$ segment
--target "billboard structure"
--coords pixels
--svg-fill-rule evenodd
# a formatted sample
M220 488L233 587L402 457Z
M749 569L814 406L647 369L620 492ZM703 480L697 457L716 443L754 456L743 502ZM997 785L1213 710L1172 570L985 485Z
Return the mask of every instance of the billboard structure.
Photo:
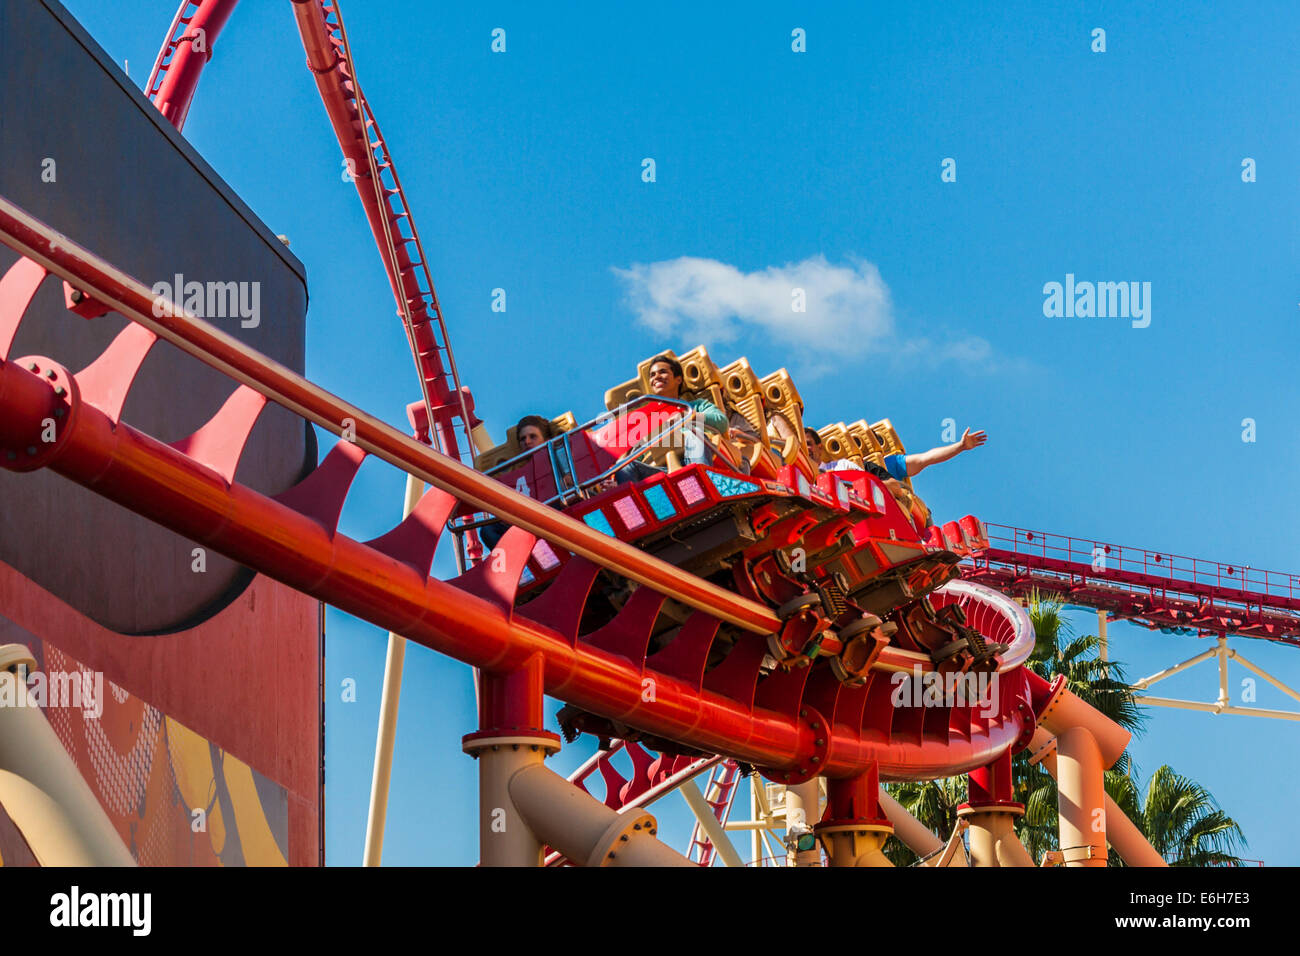
M0 472L0 642L25 685L24 703L37 705L137 863L153 865L309 865L323 862L323 616L320 602L231 561L50 472L15 474ZM304 267L165 119L60 5L34 1L0 8L0 192L68 234L108 251L133 274L166 287L247 344L297 372L304 368L306 291ZM132 342L121 333L130 324L4 248L0 251L0 324L18 327L10 356L59 354L81 369L108 350L120 365ZM138 364L121 416L191 451L228 395L224 377L170 345L135 342ZM262 412L248 437L237 480L271 496L290 488L317 463L311 427L275 405ZM39 860L13 816L0 809L0 861L8 865ZM0 742L0 769L9 751Z

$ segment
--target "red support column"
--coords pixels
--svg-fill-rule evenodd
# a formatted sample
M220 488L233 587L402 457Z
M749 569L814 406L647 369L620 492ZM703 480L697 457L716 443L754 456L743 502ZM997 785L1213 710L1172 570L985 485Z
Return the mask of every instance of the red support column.
M543 845L518 812L509 790L511 778L524 769L541 766L547 756L560 750L560 737L544 729L544 660L541 654L532 654L518 668L504 672L482 672L480 686L480 730L463 738L463 750L479 761L480 791L480 866L540 866L543 861Z
M1007 805L1022 806L1014 801L1014 794L1010 752L1004 752L999 758L988 765L969 771L968 805L979 807L989 805Z
M546 732L543 725L544 665L542 654L534 654L523 662L519 668L502 673L482 672L480 688L480 733Z
M826 849L832 867L851 866L892 866L881 848L894 829L879 806L879 765L873 761L862 775L851 778L827 778L827 807L822 820L814 829Z

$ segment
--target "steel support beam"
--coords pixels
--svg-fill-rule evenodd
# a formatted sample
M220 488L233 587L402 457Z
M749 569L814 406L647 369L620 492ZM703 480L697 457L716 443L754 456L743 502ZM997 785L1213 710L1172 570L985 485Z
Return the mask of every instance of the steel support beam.
M744 862L726 834L725 830L694 780L687 780L679 787L680 791L702 829L717 851L725 866L730 867L744 867Z
M396 733L406 645L406 638L389 631L381 696L380 711L363 859L363 866L380 866L381 860ZM408 517L423 493L423 483L408 474L404 494L403 518Z

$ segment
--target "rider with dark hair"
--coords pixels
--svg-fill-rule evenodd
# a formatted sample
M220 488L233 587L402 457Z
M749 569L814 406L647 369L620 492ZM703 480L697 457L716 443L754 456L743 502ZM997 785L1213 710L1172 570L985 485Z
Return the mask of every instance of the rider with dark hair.
M520 419L515 428L516 441L522 451L529 451L556 436L556 428L550 420L538 415L527 415Z
M557 436L557 429L551 421L539 415L526 415L515 425L515 439L522 453L530 451ZM494 549L507 529L505 522L497 521L479 528L479 538L488 552Z
M858 470L858 466L848 459L841 459L834 461L827 461L824 444L818 432L810 427L805 427L804 432L810 456L821 472L848 470ZM894 493L901 487L890 471L870 461L864 461L862 469L880 480Z
M713 448L699 432L700 427L719 434L726 434L729 426L728 416L707 398L689 398L685 390L685 378L682 364L670 355L664 354L652 359L647 376L652 395L685 402L691 410L694 421L685 425L681 430L684 464L709 464L713 456ZM657 473L659 469L634 460L618 470L615 478L619 484L638 481Z

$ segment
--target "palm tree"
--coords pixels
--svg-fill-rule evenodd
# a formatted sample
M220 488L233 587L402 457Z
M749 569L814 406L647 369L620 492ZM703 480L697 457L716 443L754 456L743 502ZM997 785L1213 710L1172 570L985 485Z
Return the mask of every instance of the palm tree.
M1108 772L1106 782L1107 792L1126 815L1136 824L1155 850L1173 866L1240 865L1241 861L1234 851L1244 847L1245 839L1238 825L1220 809L1210 793L1198 784L1163 765L1155 771L1148 783L1144 800L1130 776ZM1116 857L1111 865L1123 865Z

